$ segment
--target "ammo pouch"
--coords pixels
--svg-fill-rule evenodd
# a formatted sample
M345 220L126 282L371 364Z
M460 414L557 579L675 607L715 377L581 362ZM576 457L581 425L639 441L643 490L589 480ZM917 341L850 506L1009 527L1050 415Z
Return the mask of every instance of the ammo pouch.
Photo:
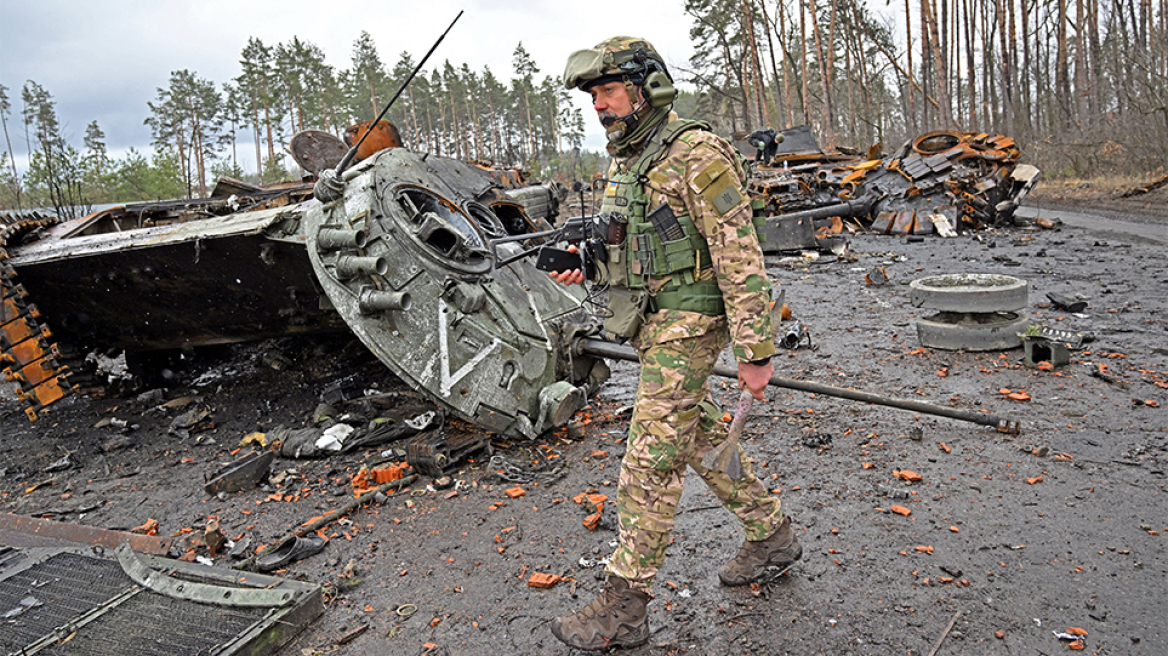
M608 304L612 315L604 321L604 339L618 343L623 343L635 335L643 322L647 305L650 297L648 290L643 288L634 290L610 286ZM613 267L614 275L621 267Z

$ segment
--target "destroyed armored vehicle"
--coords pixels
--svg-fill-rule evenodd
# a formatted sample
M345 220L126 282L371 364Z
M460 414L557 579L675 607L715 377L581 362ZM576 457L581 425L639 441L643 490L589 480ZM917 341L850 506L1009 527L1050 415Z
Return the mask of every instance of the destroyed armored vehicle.
M865 156L852 149L823 153L808 125L780 131L760 130L747 135L746 144L757 151L749 187L753 198L764 200L768 223L764 252L775 252L817 248L828 251L836 244L830 236L845 231L845 224L852 229L894 235L950 234L1010 223L1015 210L1040 179L1039 169L1019 162L1021 152L1011 137L940 130L914 138L890 155L881 158L878 146Z
M495 244L492 240L548 230L557 217L559 199L554 187L529 183L523 174L390 146L368 155L340 175L340 194L324 203L314 197L311 182L272 189L225 185L210 199L129 204L64 223L36 214L7 214L0 225L0 287L0 367L34 421L43 408L70 392L72 369L88 349L125 350L132 363L174 350L287 335L344 330L354 333L390 370L451 415L504 435L529 438L565 423L609 373L601 359L568 356L567 341L587 327L590 318L579 310L584 290L555 284L527 258L515 257L504 267L496 262L519 253L519 241Z

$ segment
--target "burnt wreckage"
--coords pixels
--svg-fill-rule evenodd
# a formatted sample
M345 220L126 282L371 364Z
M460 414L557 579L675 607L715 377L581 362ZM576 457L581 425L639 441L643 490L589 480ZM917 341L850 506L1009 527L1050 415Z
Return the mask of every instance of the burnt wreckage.
M965 230L1010 223L1016 208L1039 181L1040 171L1032 165L1019 163L1021 152L1011 137L941 130L916 137L887 157L872 151L865 156L853 150L823 153L808 125L781 131L761 130L750 133L745 142L757 151L749 187L753 198L764 200L768 223L764 251L773 252L820 247L827 251L840 243L829 235L840 233L846 221L858 230L897 235L951 234Z
M591 319L580 310L584 290L557 285L525 258L497 268L495 259L519 251L518 243L491 244L492 239L548 229L559 208L555 188L527 182L525 175L391 146L344 170L341 195L328 203L315 200L311 183L268 189L224 186L209 199L125 205L62 224L39 214L5 215L0 232L3 300L0 333L0 364L32 420L48 405L69 393L77 355L88 349L125 350L134 362L168 350L323 331L350 330L392 371L452 415L498 433L531 437L565 423L609 373L601 359L569 356L568 339Z
M407 150L390 124L370 122L351 130L384 137L331 179L332 193L302 182L267 189L222 179L211 198L128 204L64 223L41 213L0 213L0 368L34 421L45 407L75 391L74 375L87 350L124 351L131 366L179 349L296 334L351 330L390 370L449 414L501 435L532 437L566 424L588 395L608 378L604 355L573 347L599 323L583 287L557 285L527 257L535 246L565 237L552 226L587 225L587 217L557 221L561 197L554 186L530 182L523 173ZM821 152L807 129L753 134L749 142L761 148L749 188L770 214L764 251L822 247L846 220L863 230L916 235L944 227L973 228L1007 219L1038 178L1037 168L1017 164L1019 152L1010 138L945 132L926 134L885 159ZM309 131L294 138L291 150L303 167L325 179L345 152L345 144L324 133Z

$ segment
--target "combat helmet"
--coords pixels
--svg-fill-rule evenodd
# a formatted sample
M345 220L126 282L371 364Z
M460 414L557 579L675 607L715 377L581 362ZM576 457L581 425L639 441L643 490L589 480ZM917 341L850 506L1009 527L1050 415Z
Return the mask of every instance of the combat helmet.
M625 36L616 36L602 42L593 48L578 50L569 56L563 79L565 88L577 88L584 91L597 84L620 81L642 88L646 99L653 108L668 106L676 96L676 90L663 58L649 42L640 38Z
M648 41L636 37L618 36L604 41L591 49L578 50L569 56L563 79L566 88L577 88L586 91L595 85L618 81L623 82L634 105L633 111L624 116L605 116L601 118L609 144L609 153L615 155L626 153L644 141L652 128L665 120L677 93L662 57Z

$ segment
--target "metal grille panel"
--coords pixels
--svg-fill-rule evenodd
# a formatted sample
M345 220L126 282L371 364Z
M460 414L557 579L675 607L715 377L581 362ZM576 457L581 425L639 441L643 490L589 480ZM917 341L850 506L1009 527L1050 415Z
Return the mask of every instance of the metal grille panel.
M87 557L71 553L60 553L27 570L0 581L0 616L20 606L22 600L30 596L35 597L40 604L11 619L0 621L0 652L6 654L15 652L93 608L100 605L133 586L133 582L125 575L117 562Z
M227 598L227 594L213 589L251 587L251 591L276 588L273 602L284 607L245 604L225 605L196 602L193 597L139 587L117 561L74 550L34 550L0 559L0 656L31 653L67 656L200 656L272 653L321 613L319 587L249 573L247 585L238 584L237 573L156 558L151 566L183 581L209 584L214 598ZM33 597L36 603L31 606L23 601Z

